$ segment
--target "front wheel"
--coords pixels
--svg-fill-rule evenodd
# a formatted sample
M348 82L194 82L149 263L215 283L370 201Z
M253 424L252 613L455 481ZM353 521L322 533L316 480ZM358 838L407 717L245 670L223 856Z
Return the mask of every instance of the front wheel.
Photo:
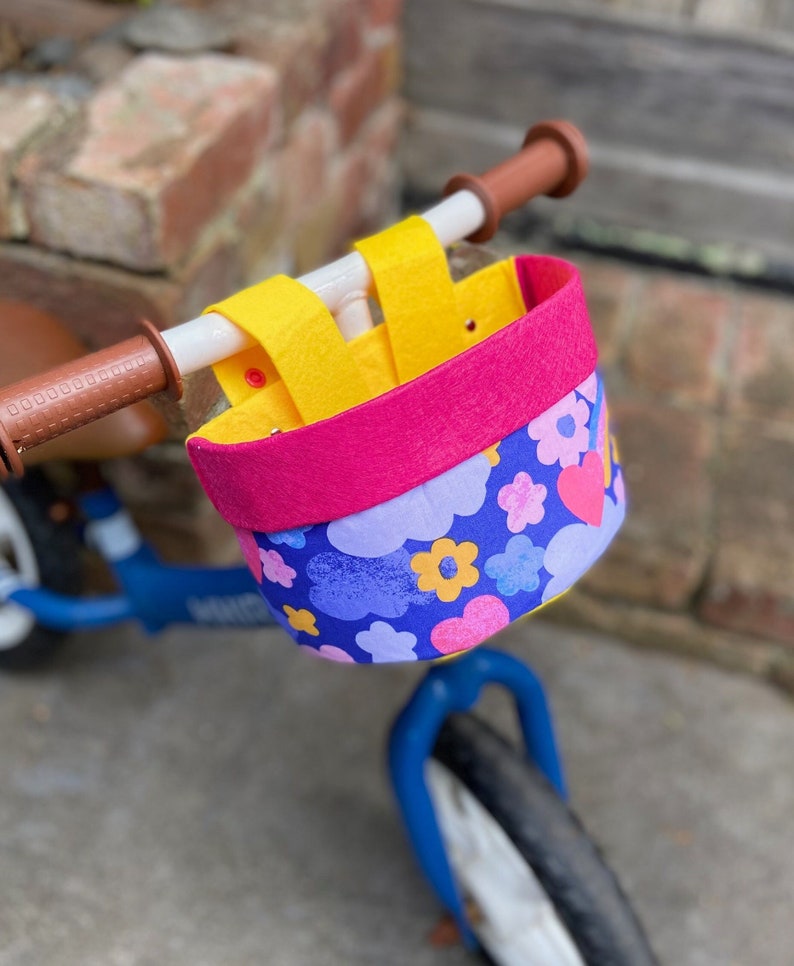
M445 723L427 767L427 781L453 873L466 904L471 926L485 954L498 966L652 966L656 961L642 930L614 876L575 817L539 771L489 727L472 715L453 715Z
M79 565L80 545L72 520L60 520L54 511L64 506L42 472L28 471L21 480L11 480L0 488L0 555L31 586L41 586L65 594L76 594L80 589L81 582ZM0 670L19 670L31 668L46 661L65 638L65 634L39 625L29 611L9 601L0 605Z

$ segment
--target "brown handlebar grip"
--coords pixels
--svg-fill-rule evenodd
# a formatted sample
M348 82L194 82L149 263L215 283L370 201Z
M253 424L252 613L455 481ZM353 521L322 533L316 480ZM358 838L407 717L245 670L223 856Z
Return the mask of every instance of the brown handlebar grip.
M445 185L444 196L460 190L468 190L476 194L485 208L486 216L484 224L468 239L475 242L485 241L493 237L503 216L538 195L544 194L554 197L562 197L572 192L586 176L588 167L587 143L579 129L569 122L557 120L542 122L532 127L527 134L521 151L504 162L480 176L461 174L455 176Z
M164 390L168 390L175 399L181 397L182 385L178 369L162 336L151 323L144 321L142 334L39 375L22 380L0 391L0 479L22 472L21 453L33 447Z

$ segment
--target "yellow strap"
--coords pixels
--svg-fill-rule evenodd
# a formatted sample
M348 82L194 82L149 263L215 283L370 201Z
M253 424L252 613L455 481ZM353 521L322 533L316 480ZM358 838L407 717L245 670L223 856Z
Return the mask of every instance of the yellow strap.
M228 444L260 439L276 427L286 432L304 424L273 364L260 346L238 354L225 363L216 365L216 372L226 366L226 373L220 381L234 406L216 417L198 431L198 435L218 443ZM461 319L474 319L476 325L465 333L468 347L486 338L525 313L525 306L512 259L489 265L455 285ZM381 325L359 336L347 345L368 385L369 399L398 386L386 325ZM248 368L257 368L266 373L268 382L264 388L254 389L245 382L245 373Z
M420 375L465 349L465 319L460 317L443 247L426 221L419 216L412 216L372 237L357 242L355 246L366 261L375 281L377 296L385 317L399 381L403 383Z
M256 393L245 382L244 373L248 367L259 368L269 380L278 372L305 424L332 416L369 398L370 393L351 354L328 309L316 294L295 280L281 274L248 288L205 310L219 313L251 335L261 345L214 366L217 377L233 406Z

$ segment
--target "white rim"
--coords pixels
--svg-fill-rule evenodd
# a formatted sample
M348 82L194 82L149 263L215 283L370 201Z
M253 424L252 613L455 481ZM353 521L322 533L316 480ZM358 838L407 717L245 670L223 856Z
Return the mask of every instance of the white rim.
M497 966L584 966L584 962L548 896L527 862L499 824L458 778L434 758L426 764L426 778L452 869L464 897L473 901L478 911L477 920L471 927Z
M39 581L39 573L35 553L24 526L16 510L5 492L0 487L0 556L30 585L37 585ZM8 650L22 643L35 626L35 619L29 611L11 602L0 603L0 650Z

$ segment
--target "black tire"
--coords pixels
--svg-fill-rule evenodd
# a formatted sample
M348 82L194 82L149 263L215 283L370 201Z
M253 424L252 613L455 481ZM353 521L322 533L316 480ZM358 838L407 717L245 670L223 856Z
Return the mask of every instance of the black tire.
M588 966L651 966L657 962L634 912L622 892L612 871L606 865L584 829L539 770L530 763L499 735L472 714L452 715L445 723L432 756L443 769L454 776L449 787L455 792L455 779L472 795L500 827L529 868L583 962ZM518 962L514 952L512 958L500 958L500 948L489 948L488 932L474 921L473 927L486 955L497 964ZM433 781L429 781L437 812L440 810L439 791L433 792ZM454 849L448 851L455 872ZM533 966L534 956L525 965ZM502 946L502 957L509 957Z
M80 555L81 545L74 521L54 511L63 509L64 504L42 471L27 471L22 480L11 480L3 485L0 499L6 498L0 507L0 516L7 523L16 521L25 532L24 545L0 530L0 554L10 557L11 566L21 569L21 562L15 556L31 556L35 561L35 577L41 586L63 594L76 595L81 589ZM9 671L29 670L46 663L69 635L34 623L29 627L7 632L9 627L7 605L0 604L0 670Z

